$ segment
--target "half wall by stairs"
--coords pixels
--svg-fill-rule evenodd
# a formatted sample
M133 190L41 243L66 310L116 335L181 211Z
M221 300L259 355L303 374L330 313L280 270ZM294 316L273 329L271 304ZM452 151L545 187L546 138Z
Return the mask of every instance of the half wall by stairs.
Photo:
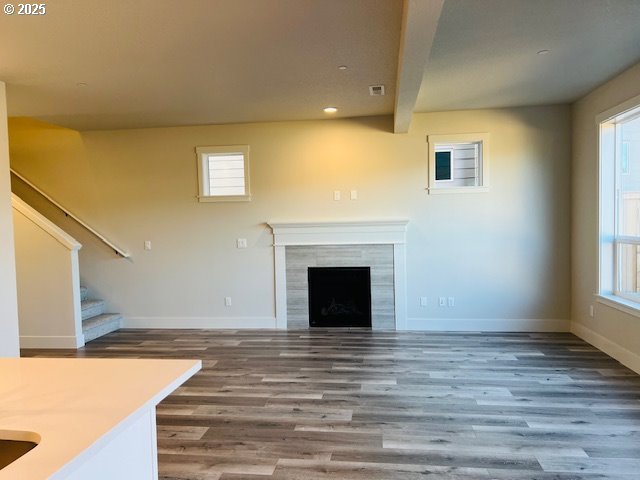
M89 300L87 290L80 289L80 281L78 252L82 245L14 194L12 198L16 259L16 271L18 295L18 311L21 348L79 348L89 341L119 328L122 320L119 315L105 313L105 302L101 300Z

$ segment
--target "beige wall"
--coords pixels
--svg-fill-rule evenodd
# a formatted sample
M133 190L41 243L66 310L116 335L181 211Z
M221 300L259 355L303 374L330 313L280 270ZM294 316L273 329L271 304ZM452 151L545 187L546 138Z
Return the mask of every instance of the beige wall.
M14 188L23 198L44 210L81 242L81 276L84 282L129 319L129 325L153 324L160 326L274 326L274 266L271 231L264 222L329 219L408 218L408 312L412 328L451 327L462 319L473 319L470 328L508 325L517 328L565 328L567 324L535 321L569 319L570 261L569 257L570 109L564 105L532 108L416 114L409 134L393 135L391 117L92 132L80 133L14 118L10 127L12 166L134 255L129 262L118 257L17 183ZM460 195L427 195L426 134L489 132L491 136L491 193ZM250 144L252 203L197 203L196 145ZM455 296L455 308L437 306L437 296ZM248 238L248 250L234 248L238 237ZM350 189L358 189L359 199L353 202L347 197ZM418 297L428 296L429 306L419 307ZM343 201L333 201L333 190L341 190ZM152 240L152 251L143 251L144 240ZM224 296L232 296L233 306L224 307Z
M0 357L19 355L18 324L15 261L9 174L9 165L5 84L0 81Z
M640 371L640 322L638 318L596 302L594 296L598 289L598 130L596 123L596 115L640 94L640 63L606 83L576 103L573 108L572 241L572 279L573 283L572 312L573 328L575 332L630 366ZM592 304L595 308L594 317L590 317L589 308Z

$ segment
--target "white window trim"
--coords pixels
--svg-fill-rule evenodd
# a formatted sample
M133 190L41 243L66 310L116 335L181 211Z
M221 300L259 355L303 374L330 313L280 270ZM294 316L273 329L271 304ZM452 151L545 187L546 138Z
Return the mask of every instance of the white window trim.
M611 294L595 294L595 298L597 302L633 316L640 318L640 304L634 301L632 301L620 296Z
M638 237L630 237L616 236L617 212L615 196L615 157L612 166L610 159L605 159L606 153L603 144L603 129L609 127L618 118L640 106L640 94L597 115L595 119L598 130L598 213L598 291L596 298L598 302L640 318L640 302L636 299L619 291L618 265L619 257L617 253L621 244L637 244Z
M427 190L429 194L453 194L484 193L489 191L489 172L490 148L489 141L490 137L489 133L467 133L463 134L427 135L428 149L428 177ZM482 179L482 185L474 186L462 186L450 187L446 186L447 181L436 181L435 176L435 160L436 144L456 144L459 143L480 143L482 146L481 150L482 160L481 170L479 174ZM452 159L452 169L453 167L453 157Z
M222 202L251 201L250 182L249 145L227 145L225 146L200 146L195 149L197 158L198 170L198 185L199 189L197 198L199 202ZM209 195L208 181L209 177L208 172L208 160L207 156L210 154L232 154L235 153L242 153L244 160L244 173L245 195Z

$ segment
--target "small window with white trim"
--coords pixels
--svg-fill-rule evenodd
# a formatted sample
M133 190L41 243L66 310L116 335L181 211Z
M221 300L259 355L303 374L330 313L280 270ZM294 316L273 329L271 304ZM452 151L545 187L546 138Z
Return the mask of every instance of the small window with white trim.
M635 106L625 110L600 122L600 190L599 199L601 216L600 221L600 294L612 295L640 304L640 103Z
M208 146L196 147L196 151L198 162L199 192L198 198L200 202L219 201L251 201L249 178L249 145L233 145L231 146Z
M429 193L463 193L488 191L488 133L476 133L474 134L433 135L427 137L429 148L429 157L428 168L429 174L428 189Z

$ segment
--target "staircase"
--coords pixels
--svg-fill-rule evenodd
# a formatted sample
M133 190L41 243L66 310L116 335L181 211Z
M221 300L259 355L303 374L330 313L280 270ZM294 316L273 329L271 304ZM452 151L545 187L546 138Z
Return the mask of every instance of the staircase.
M106 304L104 300L93 299L89 299L89 290L85 287L81 287L82 330L84 335L85 343L117 330L121 328L122 315L115 313L105 313L106 308Z

